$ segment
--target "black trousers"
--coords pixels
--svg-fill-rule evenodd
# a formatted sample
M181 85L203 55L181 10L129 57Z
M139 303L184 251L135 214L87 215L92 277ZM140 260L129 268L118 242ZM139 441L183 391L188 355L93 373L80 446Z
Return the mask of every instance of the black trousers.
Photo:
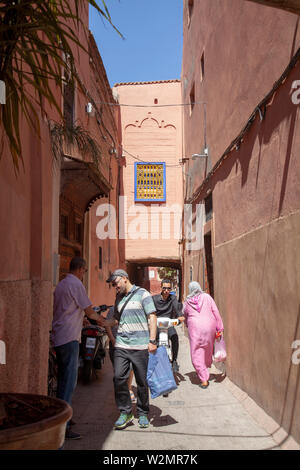
M171 336L169 337L172 345L172 361L173 361L177 360L179 348L179 341L177 333L176 332Z
M147 376L148 358L149 356L148 349L144 350L129 350L118 348L114 348L114 380L115 398L117 406L121 412L128 414L132 413L132 404L128 386L128 379L131 367L130 368L131 363L133 369L137 386L137 416L148 415L149 411L149 392L146 378Z

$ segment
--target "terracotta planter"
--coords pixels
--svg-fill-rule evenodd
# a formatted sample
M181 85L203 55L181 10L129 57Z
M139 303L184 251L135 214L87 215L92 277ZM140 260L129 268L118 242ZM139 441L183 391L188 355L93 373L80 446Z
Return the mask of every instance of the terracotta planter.
M62 400L48 396L27 394L4 393L0 393L0 403L2 412L0 416L0 450L56 450L63 446L65 436L66 422L72 418L72 409L67 403Z

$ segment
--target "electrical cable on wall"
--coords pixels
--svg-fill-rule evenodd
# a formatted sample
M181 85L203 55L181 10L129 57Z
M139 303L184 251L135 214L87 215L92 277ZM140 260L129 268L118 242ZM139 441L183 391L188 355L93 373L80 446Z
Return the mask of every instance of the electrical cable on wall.
M105 102L97 102L95 103L100 104L112 106L134 107L140 107L144 108L155 107L155 108L160 107L167 107L186 106L192 106L196 104L205 104L206 106L206 102L200 101L198 102L183 103L177 104L170 104L160 105L156 104L150 105L128 104L115 103Z
M77 74L77 78L80 85L85 94L88 98L94 107L95 109L96 114L96 118L98 125L101 130L101 134L103 138L107 138L105 137L102 131L101 125L102 125L104 129L109 136L111 140L113 146L115 147L116 145L115 141L113 137L105 125L102 119L102 115L97 106L96 103L102 103L100 102L96 102L93 98L91 94L79 76L78 72Z
M223 163L226 158L231 154L233 150L239 150L245 136L247 134L256 118L258 114L261 122L265 117L266 113L266 109L272 99L279 88L283 84L290 73L300 59L300 47L297 51L294 55L282 74L279 78L274 84L272 88L264 98L260 102L255 108L250 116L247 121L245 125L238 135L229 145L212 169L207 175L200 186L197 190L186 202L191 203L195 202L199 197L203 189L210 179L216 172Z
M139 161L143 163L152 163L148 161L150 160L143 160L136 156L132 154L122 147L123 151L133 158L134 159ZM171 165L166 164L166 167L181 167L181 164L173 164L175 165L169 164Z
M95 101L86 87L80 78L78 77L80 84L84 90L87 97L89 98L95 109L96 113L99 117L99 120L97 117L97 122L101 129L101 123L111 139L114 147L115 147L115 142L111 134L106 127L103 122L102 117L97 105L115 106L132 107L148 108L167 107L190 106L197 104L204 104L204 111L206 115L206 102L202 101L197 101L188 103L170 104L161 105L155 104L151 105L129 104L125 104L109 102L101 101ZM143 163L149 163L149 161L146 161L132 154L123 148L124 152L125 152L134 159ZM166 164L166 167L173 167L180 168L182 164ZM203 131L206 133L206 129ZM102 137L103 135L101 131ZM205 136L206 141L206 135Z

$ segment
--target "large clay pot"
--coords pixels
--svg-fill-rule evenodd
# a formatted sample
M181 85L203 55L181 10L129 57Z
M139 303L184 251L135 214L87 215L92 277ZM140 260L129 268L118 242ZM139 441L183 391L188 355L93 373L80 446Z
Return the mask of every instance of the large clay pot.
M55 398L47 396L27 394L4 393L0 393L0 403L2 412L0 418L0 450L56 450L62 447L64 442L66 425L67 421L71 419L72 415L72 408L65 401Z

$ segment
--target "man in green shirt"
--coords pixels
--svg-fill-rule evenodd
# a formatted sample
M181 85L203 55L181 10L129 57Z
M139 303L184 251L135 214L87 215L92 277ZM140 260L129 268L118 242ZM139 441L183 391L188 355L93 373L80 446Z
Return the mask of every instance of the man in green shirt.
M146 289L137 287L130 282L128 275L123 269L116 269L106 281L110 283L116 288L117 295L113 320L106 320L102 317L102 327L112 327L118 324L118 329L116 337L114 355L114 383L116 403L120 411L120 416L115 424L115 429L124 429L133 419L132 408L132 404L128 387L128 378L130 371L130 364L132 364L137 386L137 412L139 419L139 426L144 428L149 426L148 414L149 412L149 393L147 381L148 353L155 353L157 348L156 341L156 309L151 295Z

